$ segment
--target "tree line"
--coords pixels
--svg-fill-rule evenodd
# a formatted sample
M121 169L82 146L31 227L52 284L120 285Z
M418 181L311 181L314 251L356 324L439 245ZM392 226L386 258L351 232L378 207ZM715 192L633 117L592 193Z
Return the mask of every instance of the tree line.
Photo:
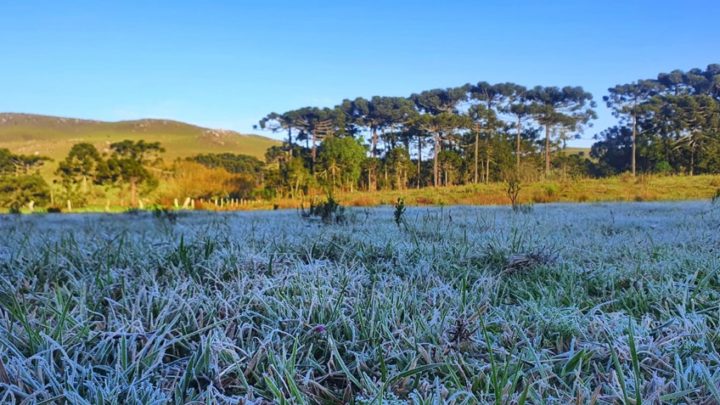
M332 108L306 107L281 113L270 113L259 121L260 128L285 135L283 145L271 148L265 158L274 168L267 176L270 188L284 195L297 196L309 188L323 186L330 188L375 190L381 188L393 189L500 181L513 177L528 181L557 176L606 176L628 171L632 173L718 173L720 154L719 124L720 110L720 65L710 65L705 69L678 70L610 88L603 100L618 119L618 124L597 134L589 157L565 151L567 141L578 137L591 126L596 116L594 97L580 86L537 86L529 88L515 83L479 83L424 91L405 97L377 96L344 100Z
M300 199L315 191L399 189L510 181L516 182L563 177L601 177L625 173L658 173L681 174L720 173L720 65L713 64L704 69L678 70L612 87L602 99L618 119L617 124L596 134L589 156L567 152L566 143L589 129L596 117L594 97L580 86L528 87L512 83L479 83L419 92L406 97L377 96L344 100L332 108L306 107L282 113L270 113L259 121L259 128L283 134L284 142L267 150L264 162L253 157L229 153L202 154L166 163L162 161L163 146L156 142L126 140L112 144L102 153L89 143L77 143L58 165L51 185L38 172L49 159L43 156L15 154L0 148L0 199L5 207L16 208L31 203L57 205L66 201L77 206L116 193L130 206L139 206L141 197L164 185L159 195L192 198L271 199L277 197Z
M50 206L58 210L84 206L89 202L105 199L108 206L111 195L122 206L135 207L143 206L141 198L156 190L161 183L166 187L159 195L171 199L175 197L206 199L222 198L247 199L259 196L258 189L263 183L265 164L257 158L229 153L211 154L201 154L167 163L162 160L164 149L161 143L125 140L110 144L108 150L101 152L92 144L83 142L73 145L65 158L59 162L50 183L40 174L40 168L51 159L42 156L14 154L6 149L0 149L0 203L4 207L16 212L25 206Z
M671 172L692 175L699 173L720 173L720 64L713 64L704 69L679 70L659 74L655 79L645 79L612 87L603 99L619 119L619 124L596 135L597 142L593 145L591 155L599 159L602 164L601 170L603 174L613 174L629 170L634 176L638 170L644 172Z

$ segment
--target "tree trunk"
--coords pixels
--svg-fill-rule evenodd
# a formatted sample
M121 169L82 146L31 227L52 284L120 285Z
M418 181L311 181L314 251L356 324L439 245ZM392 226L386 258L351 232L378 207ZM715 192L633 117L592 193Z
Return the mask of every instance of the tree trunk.
M422 153L422 140L419 136L418 139L418 149L417 170L417 180L416 185L418 189L420 188L421 184L421 175Z
M477 184L478 182L478 156L479 150L478 152L479 146L479 131L476 130L475 134L474 163L474 183Z
M485 182L486 184L489 183L490 167L490 157L488 152L488 156L486 160L486 173Z
M313 132L312 137L312 149L311 153L312 163L312 172L314 175L315 171L315 166L317 150L316 143L316 137L315 132Z
M489 183L490 167L491 153L491 149L489 141L490 133L488 133L486 139L486 161L485 180L485 184Z
M292 159L293 156L293 152L292 135L292 128L288 128L288 141L289 151L289 155Z
M377 150L378 138L377 129L374 125L372 128L371 149L371 153L373 157L377 156Z
M433 183L436 188L439 184L439 170L438 163L440 143L440 138L439 134L434 134L434 141L433 164Z
M546 127L545 148L545 174L546 178L549 175L550 171L550 127L549 123Z
M137 179L134 178L130 180L130 186L131 202L131 206L136 208L137 204Z
M518 116L517 123L516 146L516 173L519 177L520 169L520 164L521 142L521 120L520 116Z
M636 175L636 148L637 126L637 118L633 113L633 117L632 140L632 159L631 164L632 176L635 177Z
M692 176L694 175L694 163L695 151L695 147L694 142L691 146L690 151L690 170L689 175Z

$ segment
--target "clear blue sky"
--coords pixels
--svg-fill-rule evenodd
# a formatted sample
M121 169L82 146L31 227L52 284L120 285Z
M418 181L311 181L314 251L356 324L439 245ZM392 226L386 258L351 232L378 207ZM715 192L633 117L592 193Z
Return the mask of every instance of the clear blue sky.
M599 104L607 87L677 68L685 69L720 62L720 1L440 1L161 1L58 1L8 0L0 3L0 111L24 112L109 120L144 118L170 118L208 126L251 132L253 126L264 114L308 105L329 106L355 96L390 95L405 96L417 91L484 80L491 82L512 81L526 85L581 85L593 93ZM614 122L608 111L600 107L600 118L584 138Z

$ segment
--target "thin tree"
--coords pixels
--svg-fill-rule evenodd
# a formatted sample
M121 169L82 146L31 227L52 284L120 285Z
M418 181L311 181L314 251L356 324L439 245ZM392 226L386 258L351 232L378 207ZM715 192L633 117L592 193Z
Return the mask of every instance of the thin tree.
M631 128L632 149L631 154L631 172L633 177L636 176L637 144L639 119L640 115L647 111L646 104L648 100L658 92L659 88L658 83L652 80L641 80L628 84L618 85L607 90L609 94L603 97L607 107L612 109L613 115L623 121L629 121Z
M583 126L597 117L594 110L595 104L592 100L592 95L578 86L574 87L568 86L562 88L537 86L528 92L529 98L533 101L529 107L530 113L540 125L545 128L544 154L545 158L545 176L550 175L551 163L551 133L555 127L562 126L571 131L581 131Z

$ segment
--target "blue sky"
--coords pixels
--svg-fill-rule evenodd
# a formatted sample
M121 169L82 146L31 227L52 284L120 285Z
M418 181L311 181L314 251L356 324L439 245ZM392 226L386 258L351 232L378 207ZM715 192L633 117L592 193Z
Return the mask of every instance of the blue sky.
M608 86L656 76L658 72L699 67L720 62L717 19L720 14L720 1L443 1L195 1L0 1L0 111L36 113L108 120L143 118L170 118L208 126L252 132L252 127L264 114L308 105L329 106L355 96L390 95L405 96L417 91L484 80L491 82L511 81L526 85L581 85L594 94L599 104ZM599 106L600 117L585 138L615 122L607 110ZM574 144L589 145L589 139Z

